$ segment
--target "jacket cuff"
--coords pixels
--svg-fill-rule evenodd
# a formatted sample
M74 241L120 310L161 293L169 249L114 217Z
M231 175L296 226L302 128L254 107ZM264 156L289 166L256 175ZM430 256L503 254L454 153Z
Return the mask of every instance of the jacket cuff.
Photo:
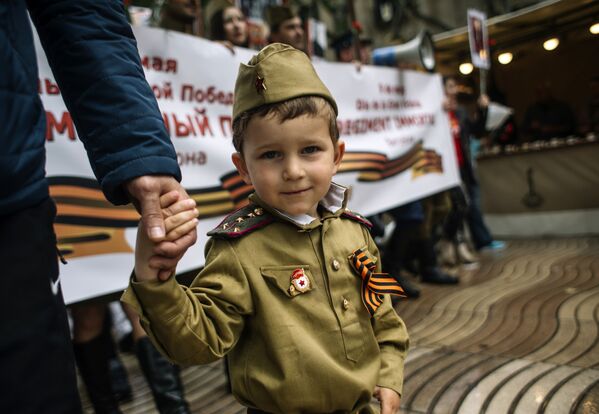
M116 205L122 205L130 203L129 197L124 188L124 184L128 181L141 176L150 175L158 175L173 176L177 181L181 181L181 172L177 160L170 157L162 156L151 156L133 160L124 164L107 174L101 181L102 190L106 198L112 203Z
M401 396L403 387L404 358L395 352L386 352L381 349L381 367L377 384L380 387L388 388L393 390Z

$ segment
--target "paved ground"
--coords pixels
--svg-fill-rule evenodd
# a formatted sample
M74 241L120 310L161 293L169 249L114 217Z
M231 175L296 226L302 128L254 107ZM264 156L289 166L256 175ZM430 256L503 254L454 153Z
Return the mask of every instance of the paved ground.
M402 413L500 414L507 413L530 414L552 413L559 414L597 414L599 409L599 238L510 241L507 249L499 254L481 256L480 267L473 269L454 269L462 278L458 287L424 285L421 299L402 301L396 308L406 322L412 339L411 351L407 361ZM188 399L193 413L242 413L246 411L226 391L222 364L188 368L182 373ZM133 357L125 354L123 359L128 368L135 395L134 401L121 405L125 413L156 413L150 394Z

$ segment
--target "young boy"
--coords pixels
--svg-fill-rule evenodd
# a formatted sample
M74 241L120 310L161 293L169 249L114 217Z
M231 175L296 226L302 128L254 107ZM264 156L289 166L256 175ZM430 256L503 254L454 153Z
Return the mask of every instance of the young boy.
M146 330L160 350L174 362L183 365L208 363L227 355L233 394L251 413L370 413L369 403L373 395L380 400L382 413L395 413L399 407L408 337L404 324L392 308L390 297L384 293L402 293L401 289L392 279L381 273L378 250L368 231L368 221L346 209L346 189L331 182L344 154L344 145L338 138L335 101L315 72L305 53L283 44L273 44L266 47L246 65L241 64L235 88L233 162L244 180L256 189L247 206L233 213L208 235L213 236L206 245L206 266L189 288L179 286L173 278L163 283L146 263L153 247L142 233L138 239L135 274L122 299L137 309ZM168 214L167 231L181 223L176 202Z

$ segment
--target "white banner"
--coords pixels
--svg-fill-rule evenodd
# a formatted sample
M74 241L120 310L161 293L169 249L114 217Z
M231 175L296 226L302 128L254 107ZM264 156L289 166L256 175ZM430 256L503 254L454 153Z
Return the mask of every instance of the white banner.
M456 186L459 180L447 116L440 105L443 97L440 76L365 65L359 72L354 65L317 61L313 64L339 105L339 126L347 152L335 181L351 188L350 208L368 215ZM180 262L178 272L201 267L204 262L203 248L207 239L205 233L218 224L225 214L242 205L251 189L240 180L230 159L233 148L231 141L231 115L234 85L239 63L248 61L255 52L238 48L234 54L220 44L182 34L150 28L136 28L135 33L148 81L153 88L178 155L183 175L183 184L197 202L200 213L199 239ZM132 207L114 207L104 200L61 98L42 50L37 40L41 96L47 112L47 171L52 195L57 203L58 215L55 227L60 248L69 263L60 269L65 302L70 303L121 290L126 286L133 263L133 250L138 216Z

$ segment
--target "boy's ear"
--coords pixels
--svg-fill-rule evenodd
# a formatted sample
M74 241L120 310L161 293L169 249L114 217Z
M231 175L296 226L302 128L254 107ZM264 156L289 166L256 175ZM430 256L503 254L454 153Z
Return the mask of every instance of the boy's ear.
M252 184L246 164L242 154L238 152L232 153L232 161L240 175L246 184Z
M344 141L340 140L339 139L335 145L334 158L335 170L335 174L336 173L339 167L345 152L345 145Z

